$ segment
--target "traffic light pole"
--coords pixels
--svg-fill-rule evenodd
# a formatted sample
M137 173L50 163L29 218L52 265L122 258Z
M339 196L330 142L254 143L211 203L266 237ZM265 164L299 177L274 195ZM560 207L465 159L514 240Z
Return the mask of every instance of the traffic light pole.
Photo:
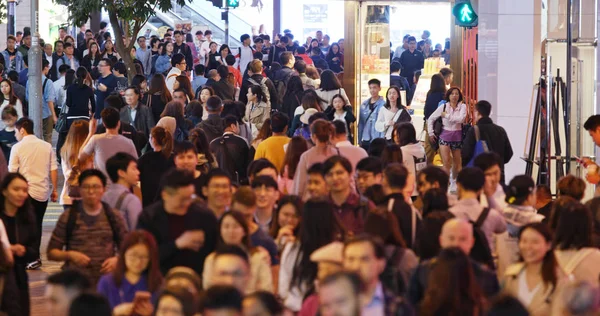
M229 45L230 40L229 31L229 7L225 7L224 10L224 25L225 39L225 43L228 47Z
M38 138L43 139L42 126L42 112L43 102L42 79L42 49L40 45L39 23L38 16L39 0L32 0L30 9L31 19L31 26L32 40L31 47L28 52L29 69L28 74L28 79L29 87L28 91L29 109L29 117L34 121L34 133Z
M10 35L16 35L16 0L8 0L7 5L7 10L8 12L7 17L7 36Z

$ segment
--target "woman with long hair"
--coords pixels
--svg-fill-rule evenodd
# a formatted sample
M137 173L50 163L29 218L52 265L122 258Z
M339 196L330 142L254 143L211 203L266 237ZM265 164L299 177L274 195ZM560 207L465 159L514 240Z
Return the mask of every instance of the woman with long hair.
M187 101L188 103L192 100L194 99L194 92L192 88L192 85L189 79L186 75L180 75L175 78L175 81L173 85L173 91L180 89L184 90L187 97Z
M238 211L228 211L223 215L219 221L219 235L217 241L217 247L224 245L232 245L239 246L247 252L250 260L250 278L246 288L247 293L251 293L260 290L273 292L273 285L271 268L269 264L270 261L268 252L262 248L253 246L251 243L249 228L244 214ZM203 276L203 287L207 290L213 283L213 269L215 254L213 251L206 259L204 263Z
M519 242L520 260L507 268L504 277L504 292L518 298L528 309L531 315L560 315L554 313L561 301L559 294L562 288L564 275L561 271L553 250L552 234L546 224L540 223L533 223L523 226L519 231L518 238Z
M93 166L93 157L90 157L87 161L81 162L79 160L79 153L89 133L89 123L85 120L76 120L71 125L67 134L64 145L62 147L60 153L62 163L61 164L61 168L65 179L69 179L74 168L76 173L80 172ZM68 195L68 185L65 184L60 195L59 204L63 205L64 209L69 208L77 198L73 198Z
M332 44L331 44L328 52L325 58L329 66L330 70L337 74L344 71L343 65L344 57L341 51L340 47L338 43L334 43Z
M153 307L151 302L156 300L159 289L160 290L163 280L160 270L160 264L157 244L152 234L142 230L136 230L127 234L119 249L118 261L115 270L101 277L97 285L97 292L107 298L111 307L116 315L149 315L153 312ZM140 297L141 293L145 296L145 300L134 301L134 298Z
M250 150L251 150L251 157L253 157L259 144L264 140L271 136L272 136L272 131L270 122L270 118L269 118L264 121L264 122L261 128L253 139Z
M283 97L283 99L281 111L287 115L291 119L293 119L295 115L294 114L297 108L301 107L301 101L304 94L304 89L301 80L299 76L292 76L289 80L287 85L285 94Z
M386 166L391 163L402 163L403 161L403 154L400 146L396 144L388 144L384 149L382 153L381 159L383 167L384 166Z
M17 110L18 118L23 117L23 107L21 102L18 98L14 93L11 81L8 79L3 79L0 83L0 114L2 110L8 106L11 106ZM0 122L0 129L4 129L5 125L3 122Z
M273 215L273 222L272 222L269 234L274 240L280 251L282 251L284 246L288 243L292 243L295 242L298 235L299 226L302 217L303 203L302 199L298 196L292 195L285 195L279 199L276 210Z
M171 134L164 127L156 126L150 131L149 143L153 150L147 152L139 158L137 165L140 173L139 178L141 186L142 199L142 203L144 207L158 200L160 196L159 183L156 179L161 179L163 174L173 166L172 151L173 153L173 139Z
M192 122L193 126L195 126L198 124L202 121L203 112L203 107L201 102L197 100L193 100L187 104L185 108L185 117Z
M198 163L197 168L202 174L206 174L212 169L218 168L218 164L216 158L210 150L208 139L205 133L201 128L195 128L190 130L189 137L189 141L193 144L196 149L198 153Z
M323 109L321 105L323 100L318 96L314 90L306 90L301 100L301 107L297 107L294 113L290 129L288 129L288 136L291 137L297 135L302 135L306 139L310 139L310 131L307 122L302 122L301 119L302 115L309 109L314 109L318 112L323 112ZM301 128L305 131L296 131Z
M387 211L387 207L380 207L366 215L364 232L374 237L378 238L384 243L386 259L389 269L385 269L381 277L382 281L387 288L393 291L395 295L402 296L407 292L411 274L418 264L418 259L413 251L407 247L403 237L399 223L394 213Z
M325 113L330 121L339 120L345 122L348 134L348 140L353 143L353 129L351 128L352 124L356 122L356 118L353 112L352 106L346 103L346 102L342 95L337 94L333 96L331 102L331 106L326 109Z
M154 75L158 73L156 69L156 64L158 59L162 54L163 53L165 44L161 42L157 38L157 42L156 51L154 49L154 45L150 45L152 46L152 51L151 64L152 66L151 71L151 75ZM152 40L151 43L153 43Z
M521 227L529 223L540 222L544 219L543 215L537 213L536 207L536 194L535 190L536 186L532 178L526 175L520 175L513 178L508 185L506 192L506 202L508 206L504 208L502 213L507 223L507 231L499 235L496 235L498 261L497 266L499 275L503 275L506 267L517 262L519 257L519 250L517 237Z
M339 94L344 98L347 104L351 104L345 91L334 72L331 70L324 70L321 74L321 80L320 87L317 91L316 89L316 93L321 99L326 100L322 104L322 109L327 109L330 105L330 103L334 95Z
M120 56L116 50L113 43L111 39L107 39L104 43L104 50L102 53L102 58L106 58L110 59L114 61L118 61L120 58Z
M206 58L205 56L206 64L206 73L213 69L217 69L219 67L218 66L222 65L219 59L221 58L220 56L220 52L217 52L218 44L215 42L211 42L209 45L209 51L206 52Z
M220 46L219 51L219 58L216 60L222 65L228 66L226 62L226 60L227 56L232 55L232 53L230 47L226 44L224 44Z
M153 119L157 122L159 121L166 105L168 103L172 100L172 96L169 90L166 85L165 77L161 73L157 73L151 78L149 89L147 93L148 96L146 105L152 110Z
M99 73L97 68L99 63L102 58L102 55L99 48L98 44L95 42L91 42L88 49L89 51L87 55L83 57L81 62L81 66L86 68L86 69L92 76L95 80L99 77Z
M456 191L456 178L462 167L461 149L462 147L462 126L467 114L467 110L462 92L456 87L452 87L446 93L445 98L446 104L437 108L431 115L427 121L429 137L431 143L439 143L440 151L443 162L443 167L447 173L451 174L450 187L450 191ZM442 130L439 136L434 134L434 123L438 118L442 118Z
M317 276L317 263L311 261L310 256L314 251L336 240L342 240L345 236L345 232L333 211L333 205L328 200L320 199L310 199L304 205L302 212L302 221L300 224L298 238L294 243L287 243L281 256L279 278L278 294L282 298L284 306L293 312L299 312L304 298L308 291L312 286Z
M414 250L422 262L428 260L437 256L441 248L439 239L443 226L447 220L454 218L454 215L448 211L447 192L436 188L427 191L424 198L423 218L421 229L417 234ZM445 200L442 196L446 197Z
M588 208L577 201L572 201L564 207L554 231L554 238L553 242L555 249L554 253L558 264L566 274L578 281L585 281L595 286L599 286L600 266L597 264L600 260L600 249L593 247L593 221L591 212Z
M449 315L483 315L485 300L482 290L478 284L474 274L471 261L468 256L461 249L452 247L442 250L438 256L436 262L431 271L429 276L427 289L424 294L424 298L420 305L420 311L419 315L430 316Z
M172 66L171 65L171 58L173 57L173 53L174 49L173 43L169 42L168 42L164 44L164 47L161 55L157 58L155 66L156 75L159 74L165 75L168 73Z
M282 169L280 172L279 183L279 187L283 194L287 194L291 192L293 187L293 177L296 173L296 169L300 160L301 155L308 150L308 143L303 137L299 136L294 136L290 141L285 152L284 163Z
M400 146L401 148L403 159L402 163L404 164L412 176L416 177L420 170L424 169L427 165L428 162L425 149L421 143L417 140L416 131L413 124L408 122L399 123L394 126L393 136L394 142ZM419 195L416 187L416 185L411 195L415 199Z
M161 117L173 117L176 121L176 130L173 136L176 141L178 140L178 129L184 135L183 139L186 140L189 134L189 130L193 128L193 124L189 120L185 119L184 110L184 105L178 101L171 101L167 103L162 113L161 112Z
M447 90L444 77L439 73L432 75L431 81L430 88L427 94L425 103L424 108L424 119L425 121L424 128L426 135L426 139L429 140L429 135L427 127L427 121L431 115L438 107L440 103L444 102L444 98ZM433 160L437 151L437 146L433 146L428 140L424 142L428 162L433 162Z
M26 269L27 264L36 260L40 257L38 246L38 236L42 233L38 231L35 218L35 214L28 198L28 182L20 173L10 173L4 177L0 189L2 193L0 196L0 206L2 209L0 216L6 230L10 244L10 250L14 258L13 270L19 291L19 302L21 309L21 315L30 315L30 309L28 275Z
M88 121L90 117L90 113L94 113L96 105L94 91L87 83L87 80L89 73L85 67L79 67L76 72L76 78L73 84L67 87L66 92L66 105L68 109L67 116L67 130L69 129L71 124L76 120L82 119Z
M245 113L244 118L245 121L250 123L253 137L257 136L259 131L262 127L265 122L270 116L271 106L267 103L267 99L263 92L261 87L257 85L251 85L248 89L247 94L248 102Z
M386 102L379 112L375 125L375 129L383 134L387 141L393 141L393 132L395 124L405 122L411 122L412 118L408 112L408 110L402 103L400 96L400 88L393 86L388 89L386 96Z
M198 100L201 102L203 110L202 120L204 120L208 119L208 111L206 108L207 101L210 97L215 95L215 93L212 87L207 86L203 86L200 90L198 97Z

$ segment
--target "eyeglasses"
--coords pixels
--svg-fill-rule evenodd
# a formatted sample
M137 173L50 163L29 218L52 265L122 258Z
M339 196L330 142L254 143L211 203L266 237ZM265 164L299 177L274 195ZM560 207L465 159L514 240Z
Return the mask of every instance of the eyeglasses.
M84 185L80 186L80 189L88 191L97 191L103 188L103 186L101 185Z

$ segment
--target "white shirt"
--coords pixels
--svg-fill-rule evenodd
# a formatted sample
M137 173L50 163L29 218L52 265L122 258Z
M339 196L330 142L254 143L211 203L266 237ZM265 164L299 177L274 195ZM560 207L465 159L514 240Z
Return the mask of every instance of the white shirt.
M133 108L130 108L130 119L133 125L133 122L135 122L135 120L137 112L138 107L137 106Z
M172 95L174 90L173 87L177 76L181 75L181 70L176 67L172 67L169 72L166 79L166 85Z
M453 109L449 103L445 105L446 117L442 119L443 129L447 131L458 131L462 130L462 124L466 116L466 105L463 103L458 104L457 108ZM427 122L428 129L429 135L434 135L433 124L437 118L441 117L442 112L444 112L444 105L442 104L432 113Z
M65 77L63 74L57 81L53 82L53 86L55 91L56 99L56 100L58 107L62 109L62 108L66 103L66 90L64 89L65 83Z
M17 97L16 105L15 103L14 107L17 113L18 118L24 117L23 116L23 107L21 102ZM1 114L5 107L9 105L9 100L7 100L5 99L3 103L0 106L0 112ZM5 128L5 126L4 122L0 120L0 130Z
M213 39L209 40L206 40L202 43L201 48L201 54L202 56L206 56L210 50L210 44L211 42L215 42L216 43ZM219 46L220 46L217 42L217 51L219 50Z
M541 283L538 284L535 288L530 291L527 284L526 277L526 273L524 268L519 275L518 278L519 285L518 288L518 298L524 306L529 306L531 303L535 294L539 291L541 287Z
M395 113L385 107L381 107L380 111L379 111L377 120L375 124L375 129L379 132L385 132L384 137L388 140L392 139L393 127L394 121L390 126L389 122L395 118L398 119L403 109L398 109Z
M51 192L50 187L50 172L57 170L57 163L56 156L51 144L40 139L33 135L26 135L21 141L14 145L11 151L8 168L9 172L19 172L28 180L29 188L29 195L36 200L42 202L47 201Z
M48 62L49 60L49 66L51 69L53 62L53 60L52 55L46 55L44 52L44 57L45 57Z
M242 46L239 52L241 52L238 57L238 70L239 68L241 75L245 74L248 63L252 61L253 59L253 51L251 47L248 47Z

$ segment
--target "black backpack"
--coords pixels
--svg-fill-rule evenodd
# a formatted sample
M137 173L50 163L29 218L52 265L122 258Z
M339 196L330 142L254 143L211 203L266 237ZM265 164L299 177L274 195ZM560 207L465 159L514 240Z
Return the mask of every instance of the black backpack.
M489 267L491 270L495 270L495 266L487 238L485 234L482 229L482 225L488 216L491 210L490 208L484 208L484 209L478 218L476 222L470 221L473 226L474 245L471 250L470 257L474 260Z
M73 204L69 210L68 221L67 219L65 238L65 248L67 251L70 250L70 242L73 232L75 228L77 216L81 211L81 201L73 201ZM103 211L107 218L110 225L113 236L113 241L117 247L120 247L120 239L118 235L117 226L117 221L115 215L111 210L111 207L106 203L102 201Z
M394 293L399 296L403 295L407 290L407 285L402 277L399 267L399 263L401 262L405 252L407 248L402 248L396 246L391 254L386 246L386 256L388 259L385 266L384 270L380 276L380 279L385 288L390 289Z

